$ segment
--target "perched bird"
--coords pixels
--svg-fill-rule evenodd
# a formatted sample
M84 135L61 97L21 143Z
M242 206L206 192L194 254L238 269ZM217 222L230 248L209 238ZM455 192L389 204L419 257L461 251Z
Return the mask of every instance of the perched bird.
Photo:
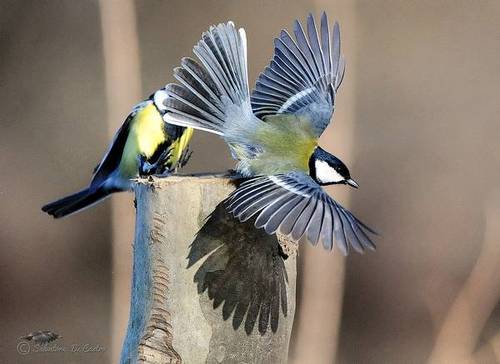
M184 165L190 157L188 146L194 129L166 124L162 118L166 110L163 102L167 95L164 89L160 89L145 100L134 107L116 134L109 148L102 160L95 169L89 187L81 191L43 206L42 210L56 218L63 217L82 210L102 200L114 192L130 190L133 184L132 179L142 175L169 173Z
M232 22L211 27L193 49L201 64L190 58L183 58L180 66L173 71L179 84L170 84L165 88L168 96L164 101L166 112L164 119L167 123L203 130L219 135L225 140L238 163L237 171L247 179L228 197L227 206L230 212L243 222L255 216L255 226L271 234L279 231L297 241L305 238L314 245L321 241L325 248L332 249L334 242L345 255L350 246L359 251L369 248L374 250L374 244L368 235L371 230L329 196L320 186L335 184L345 184L358 188L357 184L351 177L348 169L342 161L318 146L318 139L328 125L333 114L337 92L344 76L344 60L340 53L340 37L339 24L335 23L331 37L326 14L322 13L319 34L313 16L308 15L305 33L299 21L295 22L293 31L295 39L284 29L274 43L275 53L270 64L258 78L255 90L250 96L248 85L247 56L247 43L244 29L236 30Z

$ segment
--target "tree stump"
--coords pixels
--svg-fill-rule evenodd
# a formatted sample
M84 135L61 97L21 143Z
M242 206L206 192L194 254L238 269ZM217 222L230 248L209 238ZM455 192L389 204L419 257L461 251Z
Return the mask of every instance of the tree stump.
M132 293L128 328L121 355L121 363L286 363L295 309L296 248L294 244L267 234L253 226L253 220L242 223L228 214L221 203L235 187L234 181L228 176L172 176L165 178L151 177L139 180L135 188L137 209L133 264Z

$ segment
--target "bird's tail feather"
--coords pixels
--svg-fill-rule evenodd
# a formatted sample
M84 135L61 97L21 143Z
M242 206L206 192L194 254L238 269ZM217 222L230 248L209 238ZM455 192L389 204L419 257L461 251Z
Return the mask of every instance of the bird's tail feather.
M194 48L194 52L202 64L190 58L183 58L180 66L174 70L174 76L180 84L169 84L166 88L168 96L164 102L167 110L164 118L167 123L198 129L225 136L228 129L228 120L235 119L235 114L244 117L252 114L248 86L246 37L243 29L237 30L232 22L212 26L207 32L203 33L202 38Z
M60 218L80 211L95 204L108 196L112 191L101 187L94 190L88 188L50 203L42 207L42 210L55 218Z

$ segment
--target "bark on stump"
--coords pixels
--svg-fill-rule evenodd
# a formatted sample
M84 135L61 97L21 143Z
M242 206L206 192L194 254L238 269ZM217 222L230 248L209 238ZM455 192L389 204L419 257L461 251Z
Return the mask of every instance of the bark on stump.
M296 248L294 244L275 237L253 227L253 220L242 224L228 214L220 203L235 187L231 178L215 176L178 176L165 178L152 177L138 181L136 188L137 209L130 317L120 363L273 363L286 363L295 308Z

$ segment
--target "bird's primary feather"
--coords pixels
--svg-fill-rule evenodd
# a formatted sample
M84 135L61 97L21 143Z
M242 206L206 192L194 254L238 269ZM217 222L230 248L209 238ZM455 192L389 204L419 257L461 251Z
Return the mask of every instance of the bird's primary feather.
M243 30L236 31L233 22L211 27L209 31L203 33L202 38L194 48L194 52L199 59L201 64L191 58L183 58L180 66L174 70L174 75L180 84L168 84L166 89L169 96L165 102L167 112L163 118L169 124L191 127L217 134L222 136L230 146L235 157L242 158L247 154L254 155L252 147L245 138L252 130L256 130L263 122L254 116L250 105L248 83L246 53L246 37Z
M313 16L309 15L307 19L306 32L297 20L294 24L294 38L284 29L275 40L275 53L270 64L259 77L251 97L253 111L257 117L264 118L269 115L284 114L292 114L307 115L312 121L315 137L319 137L329 124L334 110L336 92L342 80L344 72L344 62L340 52L340 32L338 22L334 26L331 36L326 15L322 13L319 34Z
M326 194L320 186L309 176L300 172L290 172L286 174L256 177L245 182L227 200L229 211L241 220L245 221L257 215L255 225L259 228L264 228L267 233L271 234L278 231L298 241L304 236L314 245L321 241L325 248L332 249L332 241L334 240L341 251L347 255L350 246L360 253L366 249L372 249L376 247L366 233L373 231L362 223L348 211Z

